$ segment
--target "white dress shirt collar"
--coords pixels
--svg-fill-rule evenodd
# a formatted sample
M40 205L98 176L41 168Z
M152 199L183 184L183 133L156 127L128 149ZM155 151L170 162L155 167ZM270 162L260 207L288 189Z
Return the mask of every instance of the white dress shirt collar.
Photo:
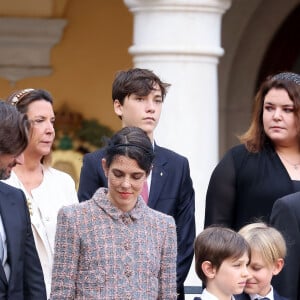
M274 300L274 297L273 288L271 285L271 288L268 294L264 296L262 296L258 294L251 294L249 295L251 299L252 300L264 298L268 298L270 300Z
M208 292L206 288L205 288L200 296L201 300L218 300L218 298L209 292ZM234 296L232 296L231 299L234 300L235 300Z

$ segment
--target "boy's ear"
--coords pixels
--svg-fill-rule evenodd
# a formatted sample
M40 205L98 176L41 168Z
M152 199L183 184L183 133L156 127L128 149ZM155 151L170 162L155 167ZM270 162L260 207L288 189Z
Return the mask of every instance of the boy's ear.
M278 258L274 265L273 274L274 275L275 275L279 274L282 269L284 265L284 260L283 258L279 258L279 260Z
M214 267L213 266L211 262L209 261L204 261L201 266L203 272L208 279L213 279L215 276L216 272L216 268Z
M108 171L108 169L106 163L106 159L104 158L102 158L101 163L102 163L102 167L104 171L105 176L107 177Z
M113 103L114 107L114 110L117 116L121 117L122 115L122 106L119 100L117 99L115 99Z

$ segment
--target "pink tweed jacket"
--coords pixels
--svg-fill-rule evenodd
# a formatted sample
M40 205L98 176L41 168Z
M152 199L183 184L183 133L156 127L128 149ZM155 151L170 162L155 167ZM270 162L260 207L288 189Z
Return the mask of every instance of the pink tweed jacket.
M176 264L177 248L175 223L172 217L153 210L146 205L140 196L133 211L125 213L113 206L106 196L107 188L99 188L91 200L74 205L63 207L58 214L54 261L52 277L51 299L55 300L74 299L105 299L109 300L140 299L165 299L169 300L176 299Z

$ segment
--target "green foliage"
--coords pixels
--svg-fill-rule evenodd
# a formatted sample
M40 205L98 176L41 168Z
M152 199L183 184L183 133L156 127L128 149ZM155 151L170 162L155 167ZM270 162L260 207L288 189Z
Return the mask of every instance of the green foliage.
M69 150L73 148L73 144L72 140L68 135L64 135L59 141L59 143L58 148L62 150Z
M97 120L93 119L89 120L83 120L82 123L81 127L77 130L75 134L77 138L94 146L98 147L102 147L103 143L102 138L105 137L110 137L113 135L113 131L107 126L100 124Z

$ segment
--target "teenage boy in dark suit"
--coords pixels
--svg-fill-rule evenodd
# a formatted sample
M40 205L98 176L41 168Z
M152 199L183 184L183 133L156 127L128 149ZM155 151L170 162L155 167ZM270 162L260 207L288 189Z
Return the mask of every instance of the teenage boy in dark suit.
M178 299L184 299L184 289L183 285L189 271L193 257L193 243L195 236L195 196L191 178L188 160L184 157L168 149L158 146L154 140L154 131L159 121L163 103L167 90L170 85L161 81L159 77L150 70L135 68L125 71L118 72L112 86L112 95L114 110L116 114L122 121L122 127L129 126L134 126L142 128L148 135L153 144L155 155L153 168L148 180L149 198L147 202L149 207L174 217L177 228L178 251L177 264L177 281ZM101 162L104 153L102 148L92 153L86 154L83 160L78 193L79 201L89 200L98 188L107 186L107 180L102 169Z

